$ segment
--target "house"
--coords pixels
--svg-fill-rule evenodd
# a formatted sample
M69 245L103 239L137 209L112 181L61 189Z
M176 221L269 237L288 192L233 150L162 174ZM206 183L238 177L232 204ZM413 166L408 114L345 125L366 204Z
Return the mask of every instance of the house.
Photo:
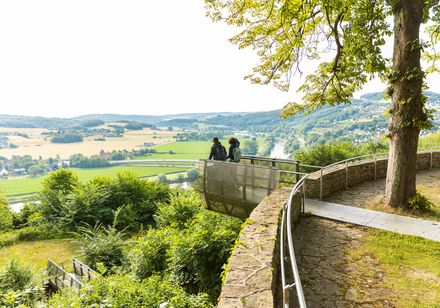
M0 171L0 176L8 176L9 174L9 172L4 168L3 167Z
M13 173L16 175L27 175L26 169L24 168L15 168L14 170L13 168Z
M59 168L58 163L54 162L55 163L51 163L47 165L48 170L51 171L57 170Z

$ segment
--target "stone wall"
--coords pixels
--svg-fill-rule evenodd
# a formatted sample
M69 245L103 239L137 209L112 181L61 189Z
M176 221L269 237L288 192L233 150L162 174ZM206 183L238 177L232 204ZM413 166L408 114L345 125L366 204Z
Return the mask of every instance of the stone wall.
M322 197L324 198L329 196L339 190L346 189L346 186L352 186L363 182L386 177L388 158L382 158L375 161L373 159L363 160L349 163L346 173L346 168L345 164L332 167L324 170L322 177ZM417 170L426 170L432 168L440 168L440 151L435 152L419 153L417 159ZM321 172L317 171L309 175L309 176L306 180L306 196L309 198L316 199L320 198Z
M283 188L276 191L266 198L255 208L246 222L242 230L238 241L229 262L226 276L220 297L218 307L225 308L248 307L274 307L276 290L280 282L278 278L279 258L279 226L283 207L286 203L289 197L290 189ZM299 194L294 200L293 217L296 222L300 212L300 202L301 198Z

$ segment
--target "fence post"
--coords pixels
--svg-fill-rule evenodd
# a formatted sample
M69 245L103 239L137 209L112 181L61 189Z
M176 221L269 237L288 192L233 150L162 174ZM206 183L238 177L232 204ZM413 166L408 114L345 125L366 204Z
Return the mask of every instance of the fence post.
M296 178L296 182L299 182L300 178L299 176L300 168L299 161L297 161L296 166L296 173L297 171Z
M345 175L346 181L345 181L346 183L346 191L348 188L348 159L345 164L345 173L346 177Z
M377 154L375 154L374 157L374 180L377 180Z
M321 168L320 173L320 200L322 200L323 194L323 168Z
M305 206L306 190L306 182L304 179L303 184L303 189L302 204L302 214L305 214Z
M433 150L431 150L430 153L430 169L432 169L433 165Z

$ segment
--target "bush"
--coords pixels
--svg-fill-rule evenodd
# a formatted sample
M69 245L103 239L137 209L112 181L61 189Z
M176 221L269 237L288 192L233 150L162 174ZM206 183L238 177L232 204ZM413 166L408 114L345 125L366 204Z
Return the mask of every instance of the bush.
M170 248L168 243L171 230L167 229L157 230L152 229L138 238L133 249L130 254L130 262L132 266L132 269L137 278L142 279L148 278L154 274L161 274L167 267L167 250Z
M27 288L34 286L34 276L30 268L17 261L16 259L12 259L0 272L0 289L2 292L17 291L21 291Z
M14 291L4 292L0 293L0 306L3 307L42 307L42 304L45 299L45 290L40 287L31 287L33 288L28 288L22 291Z
M157 174L156 181L163 184L167 184L168 182L168 177L167 179L166 175L163 174L159 174L158 176Z
M200 198L196 192L192 191L179 191L171 195L169 202L161 203L158 208L157 213L154 217L158 228L162 228L169 227L181 230L189 227L195 217L203 208Z
M13 223L13 214L9 206L9 204L6 198L2 196L0 196L0 231L8 229L12 227Z
M434 206L432 202L428 200L429 199L418 192L416 192L416 195L412 197L409 201L409 208L414 211L426 211L430 209Z
M198 171L195 169L189 169L187 172L187 177L189 182L193 182L197 180L199 176Z
M38 217L42 218L41 208L40 204L29 202L23 206L19 213L15 213L14 216L14 225L15 227L19 227L30 224L34 224L38 223Z
M153 216L157 208L158 203L167 201L170 191L169 187L159 183L138 178L134 173L124 172L120 172L115 178L107 177L95 177L84 185L80 185L72 186L72 191L61 192L46 185L41 194L42 196L43 213L50 221L55 220L66 228L73 229L82 222L93 226L97 221L105 226L112 225L114 220L116 211L120 210L117 228L123 229L128 227L132 230L137 230L143 225L150 225L154 224L154 220Z
M61 238L65 237L65 233L61 230L59 230L56 226L52 225L42 224L38 224L40 225L23 227L19 229L4 232L0 232L0 248L12 245L20 241L26 241L41 240L48 239Z
M224 267L227 262L234 244L239 233L241 225L241 220L202 210L195 218L188 229L182 230L179 234L174 237L169 250L169 271L173 280L178 284L185 288L188 293L195 294L202 292L209 294L213 302L217 299L221 290L221 277Z
M98 264L102 264L106 269L110 269L110 273L116 267L120 266L123 262L124 256L124 249L126 245L126 241L124 238L124 233L115 229L114 227L104 227L100 225L97 225L92 228L91 226L85 227L78 227L77 238L73 241L78 245L80 253L84 256L84 263L94 269L98 269Z
M205 294L193 295L189 295L180 287L174 284L167 277L153 276L143 281L133 280L130 276L118 275L113 275L106 277L101 277L90 282L87 288L82 288L78 295L71 290L67 289L51 298L50 307L157 307L164 303L169 303L166 307L181 308L213 308L214 306L209 302L209 298Z
M72 170L61 169L51 173L43 182L41 193L40 191L41 208L43 215L49 222L58 223L59 219L65 216L65 203L67 196L77 189L79 185L78 177Z

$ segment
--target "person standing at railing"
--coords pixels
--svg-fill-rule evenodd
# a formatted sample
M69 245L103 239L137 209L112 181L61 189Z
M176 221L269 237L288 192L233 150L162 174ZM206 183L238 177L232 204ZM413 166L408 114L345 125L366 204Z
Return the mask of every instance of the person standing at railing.
M226 149L220 142L218 137L214 137L212 141L214 143L213 144L210 151L209 160L213 160L224 161L227 159L227 154Z
M230 159L231 162L236 162L236 163L240 162L242 154L241 153L240 147L240 143L237 138L231 137L228 142L230 146L228 155L225 160Z

